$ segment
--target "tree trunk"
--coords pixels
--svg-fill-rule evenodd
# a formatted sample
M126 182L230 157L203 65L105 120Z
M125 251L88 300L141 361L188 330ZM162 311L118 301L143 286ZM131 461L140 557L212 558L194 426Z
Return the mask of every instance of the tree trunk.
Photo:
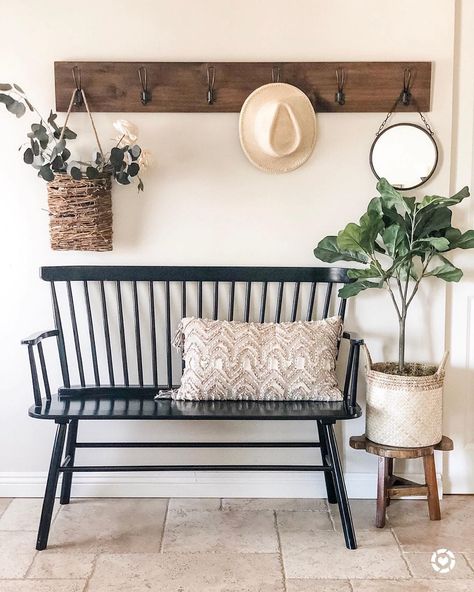
M400 373L404 373L405 359L405 335L406 315L406 311L404 311L399 321L399 355L398 368Z

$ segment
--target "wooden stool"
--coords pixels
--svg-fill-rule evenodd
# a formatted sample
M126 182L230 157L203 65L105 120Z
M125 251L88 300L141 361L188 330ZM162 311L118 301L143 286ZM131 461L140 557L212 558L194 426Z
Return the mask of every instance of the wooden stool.
M378 467L377 501L376 512L376 527L383 528L385 524L386 507L390 504L391 497L422 495L427 495L430 520L441 520L434 455L435 450L449 451L453 449L453 441L444 435L438 444L432 446L413 448L406 448L386 446L372 442L363 436L351 436L350 445L353 449L365 450L369 453L379 456ZM422 485L401 477L393 475L393 462L394 458L403 459L422 458L423 460L426 484Z

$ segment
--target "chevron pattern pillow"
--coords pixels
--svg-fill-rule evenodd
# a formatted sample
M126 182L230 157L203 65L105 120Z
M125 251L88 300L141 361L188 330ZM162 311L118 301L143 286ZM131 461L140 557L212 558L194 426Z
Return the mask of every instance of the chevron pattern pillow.
M312 400L327 401L342 400L342 395L337 383L335 371L338 341L342 331L342 321L340 317L334 317L319 321L274 323L251 323L187 318L183 319L177 332L174 344L182 349L185 365L181 386L171 394L176 400Z

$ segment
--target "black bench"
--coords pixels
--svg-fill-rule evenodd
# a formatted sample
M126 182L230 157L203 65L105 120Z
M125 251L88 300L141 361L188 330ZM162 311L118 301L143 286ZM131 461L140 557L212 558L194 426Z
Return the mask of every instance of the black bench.
M55 329L35 334L22 341L28 348L35 404L28 410L31 417L55 421L57 426L39 527L36 549L46 549L59 475L63 474L60 497L60 504L69 504L73 472L133 471L271 471L324 471L328 502L338 503L346 546L354 550L357 545L334 430L335 421L358 418L362 411L356 402L360 341L343 333L349 344L342 402L303 402L211 401L205 402L154 400L154 395L161 389L168 389L179 384L182 366L178 353L173 351L171 343L177 323L185 316L263 321L308 320L338 314L345 316L346 300L337 298L336 285L349 282L346 271L340 268L198 267L179 267L67 266L41 268L41 277L50 283L51 288ZM86 420L303 420L316 422L319 438L313 442L82 442L77 440L79 421ZM75 457L77 448L115 448L125 448L253 448L321 448L321 465L153 465L113 466L77 465ZM57 343L62 385L55 395L50 388L43 343L46 338L54 338ZM43 379L40 384L37 362Z

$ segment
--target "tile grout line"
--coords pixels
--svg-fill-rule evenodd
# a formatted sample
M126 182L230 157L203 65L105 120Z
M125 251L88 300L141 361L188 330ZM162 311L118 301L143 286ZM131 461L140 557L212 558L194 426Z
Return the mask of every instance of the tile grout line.
M461 554L468 566L470 570L474 572L474 566L473 566L464 552L459 553Z
M274 525L277 539L278 549L282 579L283 583L283 592L287 592L287 581L284 564L283 559L281 540L278 526L277 511L275 510L273 511L274 519Z
M327 511L329 518L330 521L332 525L334 533L335 532L337 532L334 518L330 509L330 506L328 501L326 498L326 503Z
M10 498L10 499L6 506L0 515L0 520L2 516L3 516L10 506L14 499L18 499L16 498Z
M163 552L163 545L164 541L165 531L168 515L170 503L170 498L167 498L167 503L163 521L162 526L162 530L159 549L159 553L162 554Z
M350 590L350 592L354 592L354 588L351 580L349 579L347 580Z
M404 562L407 568L407 570L411 578L415 577L411 569L408 561L406 557L399 540L393 528L391 527L390 526L390 531L396 542L402 559Z
M82 592L86 592L88 591L90 582L95 572L98 560L101 553L99 552L100 553L96 553L92 562L92 567L91 571L89 575L86 579L86 582Z

